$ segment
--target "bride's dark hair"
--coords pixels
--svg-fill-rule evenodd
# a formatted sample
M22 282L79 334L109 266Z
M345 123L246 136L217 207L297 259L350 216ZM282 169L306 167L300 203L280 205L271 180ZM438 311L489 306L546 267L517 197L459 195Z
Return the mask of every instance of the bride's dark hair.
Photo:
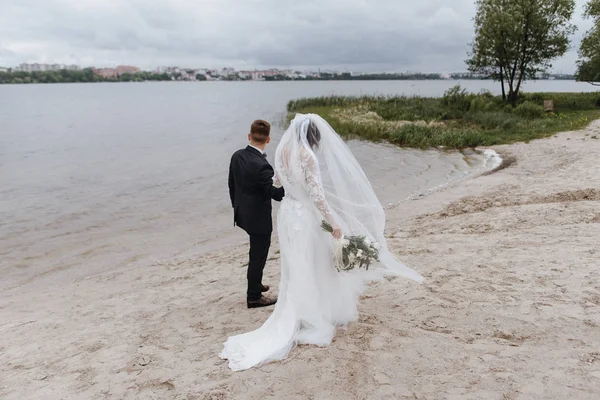
M314 150L318 147L321 139L321 135L320 132L317 127L316 127L312 121L311 120L307 129L307 141L311 148Z

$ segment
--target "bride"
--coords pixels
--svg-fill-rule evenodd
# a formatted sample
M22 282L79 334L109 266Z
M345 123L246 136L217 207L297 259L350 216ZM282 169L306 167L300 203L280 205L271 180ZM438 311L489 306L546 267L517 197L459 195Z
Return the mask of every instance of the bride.
M235 371L243 370L272 361L284 359L296 344L329 345L334 337L336 328L358 319L357 302L367 282L388 275L402 276L420 282L424 279L419 274L396 260L388 250L384 236L385 215L384 211L360 165L344 142L324 119L314 114L297 114L284 134L275 154L275 183L283 185L286 195L279 210L277 222L281 259L281 275L278 301L272 314L261 327L253 331L228 338L219 357L229 360L229 367ZM362 235L379 244L379 262L368 269L361 268L340 272L334 267L334 254L343 233L350 235ZM326 220L334 230L330 233L325 232L320 226Z

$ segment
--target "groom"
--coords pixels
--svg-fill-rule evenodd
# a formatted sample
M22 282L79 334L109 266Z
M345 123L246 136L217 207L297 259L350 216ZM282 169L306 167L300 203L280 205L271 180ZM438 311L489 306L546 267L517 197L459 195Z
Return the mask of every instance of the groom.
M247 274L248 285L247 296L247 308L265 307L275 304L277 300L266 297L261 294L269 290L268 286L262 285L263 270L266 262L271 241L272 225L272 210L271 199L281 201L284 196L284 189L273 187L274 170L267 160L264 150L270 140L270 124L262 120L257 120L252 123L248 137L250 144L245 148L234 153L231 159L229 174L229 189L232 206L234 210L234 223L249 234L250 241L249 262Z

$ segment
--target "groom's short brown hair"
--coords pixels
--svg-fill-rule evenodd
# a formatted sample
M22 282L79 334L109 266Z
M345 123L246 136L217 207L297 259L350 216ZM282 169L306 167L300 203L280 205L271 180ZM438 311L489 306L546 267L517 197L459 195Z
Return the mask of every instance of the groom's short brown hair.
M253 141L260 143L265 143L270 135L270 124L263 120L255 120L252 124L250 129L250 133Z

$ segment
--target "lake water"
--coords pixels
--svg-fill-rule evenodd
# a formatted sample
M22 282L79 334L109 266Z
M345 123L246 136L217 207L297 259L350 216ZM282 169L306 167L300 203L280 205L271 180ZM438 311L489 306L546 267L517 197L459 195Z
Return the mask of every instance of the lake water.
M320 95L403 94L439 96L456 81L341 82L235 82L80 84L0 86L0 290L16 289L28 283L30 288L52 288L66 281L98 272L144 264L182 254L198 254L209 248L246 239L240 231L233 229L227 190L227 168L231 153L246 145L246 135L251 122L258 118L272 121L274 142L266 151L271 155L282 132L286 103L295 98ZM482 166L482 157L432 151L407 150L362 142L350 142L350 146L368 174L383 204L399 202L411 196L460 178ZM593 86L565 81L540 81L526 85L528 91L592 91ZM464 81L462 85L473 92L485 88L497 92L498 86L492 82Z

